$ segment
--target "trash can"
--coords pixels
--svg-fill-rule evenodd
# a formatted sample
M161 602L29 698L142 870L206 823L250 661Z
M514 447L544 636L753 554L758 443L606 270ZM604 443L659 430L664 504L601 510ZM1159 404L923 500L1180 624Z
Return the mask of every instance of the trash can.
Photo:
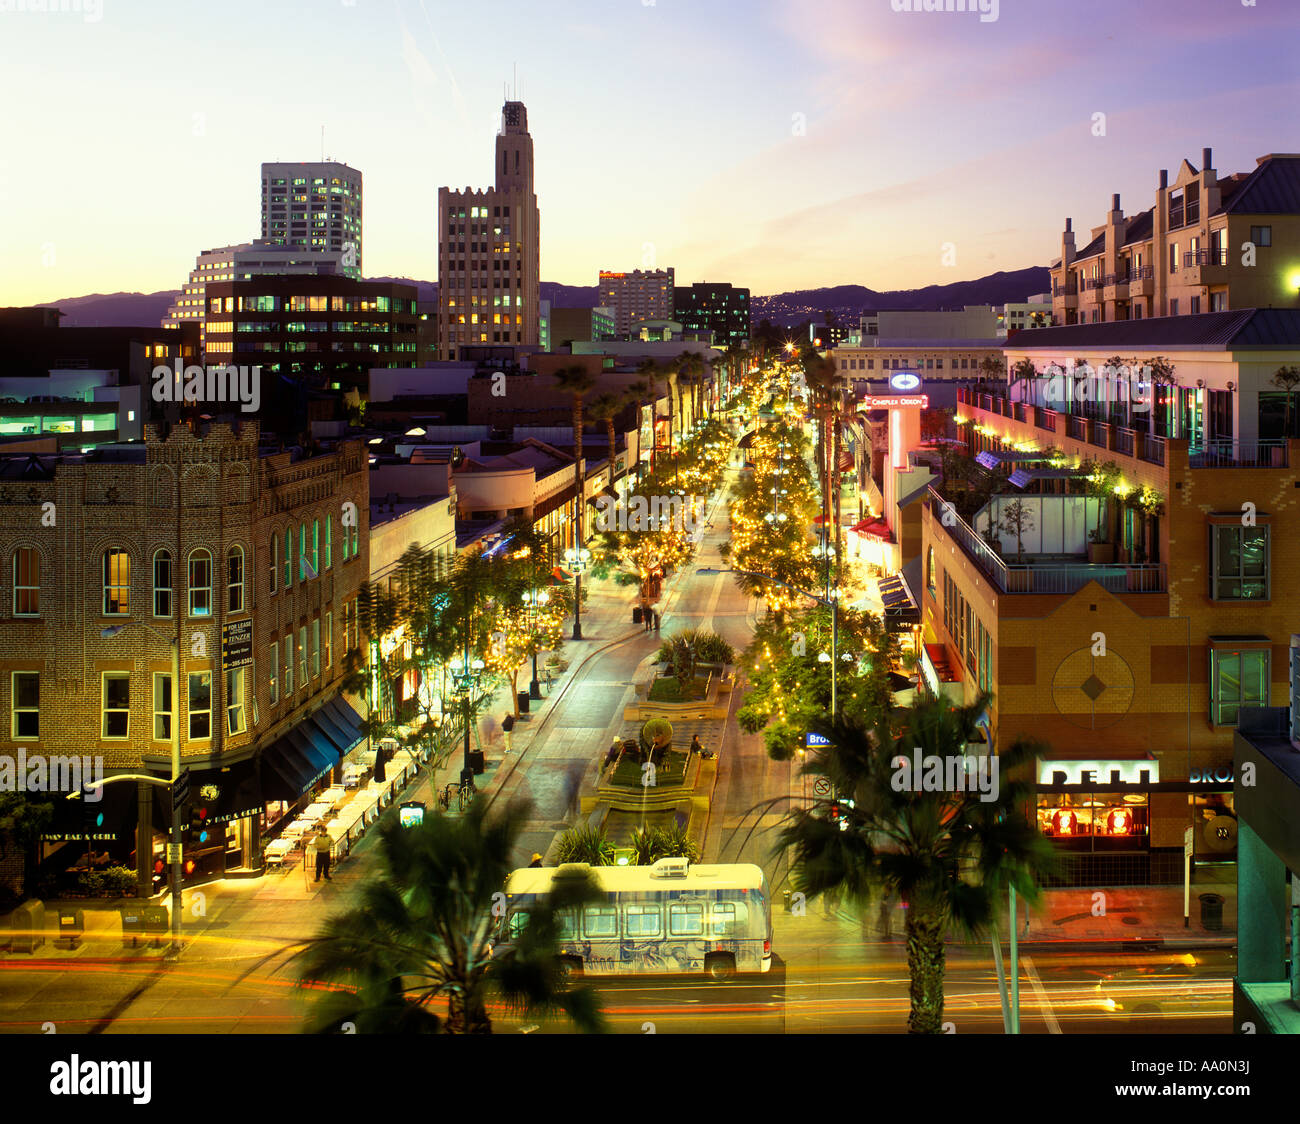
M1223 907L1225 899L1222 895L1215 893L1205 893L1197 896L1200 902L1200 919L1202 927L1208 931L1220 931L1223 927Z
M123 943L124 947L136 947L139 939L145 933L144 922L144 907L122 907L121 912Z
M471 750L468 755L468 761L469 769L473 775L481 775L485 772L484 753L480 750ZM462 784L463 782L463 776L464 770L462 770Z
M8 936L0 942L0 946L7 944L10 951L32 953L45 943L45 930L44 903L37 899L31 899L24 902L10 913L3 927L8 931Z
M517 694L518 709L521 714L525 714L529 713L529 709L530 697L528 691L519 691Z
M166 907L160 905L156 906L146 906L143 910L142 926L144 934L153 938L152 944L154 948L161 947L163 937L168 934L170 923L169 913Z
M635 624L640 624L643 620L643 612L641 606L633 606L632 613L632 622Z

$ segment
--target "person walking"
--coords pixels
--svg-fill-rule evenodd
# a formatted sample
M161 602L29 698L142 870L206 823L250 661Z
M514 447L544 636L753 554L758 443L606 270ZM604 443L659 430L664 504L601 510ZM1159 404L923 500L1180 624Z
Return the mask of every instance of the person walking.
M660 623L661 621L660 614L657 610L653 612L654 624L654 629L656 632L660 630Z
M315 840L314 847L316 855L316 872L315 881L319 882L323 873L326 880L331 880L330 870L331 854L333 841L327 830L322 828Z
M564 781L565 811L564 815L567 820L570 815L576 815L580 807L579 795L585 766L582 761L574 761L567 766Z

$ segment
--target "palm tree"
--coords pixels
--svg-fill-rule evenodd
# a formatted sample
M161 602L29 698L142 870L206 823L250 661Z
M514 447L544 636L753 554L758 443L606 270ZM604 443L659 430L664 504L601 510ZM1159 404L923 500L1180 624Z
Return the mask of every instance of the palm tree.
M788 814L776 847L790 850L795 882L805 894L842 896L864 909L873 892L908 902L906 932L911 1004L909 1032L940 1033L944 1019L945 936L954 928L972 934L994 929L1003 894L1010 885L1031 903L1038 898L1040 881L1052 868L1056 855L1025 812L1033 806L1032 789L1018 778L1042 748L1020 739L994 758L999 770L988 767L992 800L982 791L920 791L903 772L899 760L962 758L992 697L985 693L968 706L952 707L946 700L930 697L903 713L903 729L883 711L874 730L848 719L812 725L830 741L829 747L805 763L802 772L829 779L833 793Z
M309 1017L310 1028L328 1033L351 1021L359 1032L491 1033L490 1004L495 1002L531 1016L567 1015L581 1030L592 1032L604 1029L592 992L564 986L564 969L558 958L559 911L593 898L592 885L584 879L557 880L554 891L526 909L527 923L510 926L513 941L504 949L493 949L500 939L504 887L529 806L514 804L504 816L489 819L481 799L463 816L428 815L418 827L403 827L392 818L379 829L384 875L363 885L360 906L326 921L320 934L295 955L300 986L318 995ZM434 1012L446 1002L446 1016Z
M648 395L651 414L651 472L653 472L656 464L655 449L657 445L657 381L664 373L664 369L654 358L645 358L636 369L639 379L636 385L645 387Z
M574 548L581 549L584 543L585 476L582 439L584 395L596 384L596 376L584 366L575 365L562 368L555 372L554 377L557 387L572 396L575 469L577 480L577 509Z
M819 428L819 449L818 464L823 493L822 514L828 525L833 518L838 528L838 504L832 502L833 489L838 477L838 461L831 462L832 454L838 456L838 443L834 437L838 427L838 417L842 384L834 359L820 357L812 351L805 361L805 379L813 394L814 401L822 417L822 424ZM828 544L830 529L829 524L826 528Z

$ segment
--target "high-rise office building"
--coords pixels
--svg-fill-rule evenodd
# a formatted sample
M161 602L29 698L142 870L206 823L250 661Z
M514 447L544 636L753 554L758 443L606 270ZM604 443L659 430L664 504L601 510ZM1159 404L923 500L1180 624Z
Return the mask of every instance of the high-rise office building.
M539 212L534 187L533 143L527 127L527 110L522 102L509 101L503 106L502 124L496 138L495 185L485 190L439 188L439 281L438 344L441 359L455 360L463 346L499 345L539 346Z
M288 246L272 245L259 241L207 250L199 254L195 268L162 321L163 328L175 328L186 322L198 322L202 347L205 318L206 285L210 282L245 279L265 275L344 275L343 251L310 252Z
M615 315L615 333L618 339L626 339L633 335L637 324L643 321L674 320L674 271L671 267L665 270L621 272L600 271L598 282L600 306L613 308Z
M344 164L333 161L316 163L263 163L262 168L262 239L270 244L308 250L314 253L342 252L344 274L354 279L362 278L362 173Z
M685 332L713 331L713 343L722 349L730 345L745 346L750 334L749 290L726 283L701 283L677 288L674 294L675 320L681 323Z

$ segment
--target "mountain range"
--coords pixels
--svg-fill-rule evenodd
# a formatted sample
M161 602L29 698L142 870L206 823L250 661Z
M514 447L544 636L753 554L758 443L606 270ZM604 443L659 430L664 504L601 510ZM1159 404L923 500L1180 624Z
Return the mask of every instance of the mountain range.
M995 273L978 279L908 290L879 291L860 285L845 285L751 297L751 319L756 323L765 318L780 326L794 325L830 311L842 321L855 321L860 312L887 309L925 310L1017 302L1050 289L1050 271L1045 267L1032 267L1016 271ZM122 292L63 298L43 304L64 311L64 326L158 326L179 291L169 290L146 294ZM541 299L551 301L553 307L595 307L598 296L598 287L573 286L543 281L540 286ZM420 301L436 300L437 282L406 278L378 277L369 280L403 282L416 285Z

